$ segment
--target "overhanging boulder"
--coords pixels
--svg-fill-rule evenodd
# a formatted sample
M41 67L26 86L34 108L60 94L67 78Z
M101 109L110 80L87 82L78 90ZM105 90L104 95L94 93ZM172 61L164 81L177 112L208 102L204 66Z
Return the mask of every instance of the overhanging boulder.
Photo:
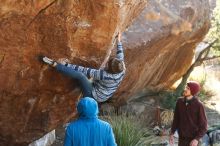
M119 30L125 31L122 42L124 43L127 71L126 76L119 88L114 97L118 103L147 88L156 90L160 90L168 87L178 79L187 70L191 63L194 53L194 49L197 43L201 41L209 28L209 5L208 0L180 1L182 0L171 1L163 0L159 2L153 0L145 1L142 0L138 1L131 0L121 1L104 1L100 0L86 1L59 0L29 1L8 0L1 2L0 10L0 100L0 141L2 145L25 145L39 138L59 125L65 123L75 116L75 104L80 95L77 84L72 80L63 76L47 66L38 62L37 55L41 53L57 60L64 58L69 59L72 63L99 68L106 56L106 54L111 47L115 36Z

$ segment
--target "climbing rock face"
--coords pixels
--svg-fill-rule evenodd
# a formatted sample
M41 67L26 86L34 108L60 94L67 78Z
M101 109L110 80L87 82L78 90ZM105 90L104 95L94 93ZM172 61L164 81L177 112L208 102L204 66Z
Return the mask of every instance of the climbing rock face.
M56 60L67 59L72 63L90 67L99 68L105 59L108 58L107 52L112 48L115 36L119 30L124 31L122 39L124 46L127 72L125 77L118 90L113 97L118 103L147 88L151 89L160 90L168 87L174 83L189 67L193 57L196 44L202 40L209 27L209 5L208 0L183 0L170 1L166 0L157 1L153 0L149 1L141 0L119 0L115 1L105 0L83 1L73 0L49 0L39 1L17 0L2 0L0 7L0 121L0 145L25 145L39 138L59 125L65 123L75 116L75 106L80 95L80 91L78 87L77 82L58 73L51 68L38 61L38 56L40 53Z
M197 0L193 1L187 0L177 0L173 1L165 0L160 1L154 0L149 0L145 8L141 13L126 30L124 34L123 43L126 50L126 55L127 73L123 83L120 89L121 92L116 92L121 96L120 101L123 98L127 99L136 93L138 93L144 89L148 89L156 91L169 87L179 79L180 79L190 66L194 56L194 50L197 44L202 41L210 26L209 19L210 12L209 5L209 1L205 0ZM121 93L125 91L125 93Z
M51 68L38 61L38 55L42 54L57 60L65 58L74 63L98 68L104 60L107 51L119 29L123 29L129 25L132 21L144 8L146 1L126 0L127 1L97 0L92 1L84 0L45 0L41 1L17 0L2 0L0 7L0 102L0 141L1 145L25 145L39 138L59 125L65 123L75 115L75 105L80 95L80 91L76 82L58 73Z

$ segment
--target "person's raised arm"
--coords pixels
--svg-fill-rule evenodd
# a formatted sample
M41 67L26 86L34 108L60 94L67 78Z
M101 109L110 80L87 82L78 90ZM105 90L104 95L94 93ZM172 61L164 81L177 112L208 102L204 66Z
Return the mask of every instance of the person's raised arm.
M121 34L120 31L117 37L117 47L116 58L118 58L120 60L124 60L124 54L122 45L121 40Z

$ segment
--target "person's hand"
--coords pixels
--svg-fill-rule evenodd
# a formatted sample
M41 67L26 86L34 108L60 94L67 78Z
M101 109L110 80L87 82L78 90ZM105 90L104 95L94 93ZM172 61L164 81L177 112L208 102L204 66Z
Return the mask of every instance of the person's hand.
M117 36L115 37L117 37L117 41L120 42L121 42L121 32L119 32Z
M197 139L193 139L190 143L190 146L197 146L198 144L198 140Z
M172 133L169 138L169 141L170 145L174 145L174 137Z

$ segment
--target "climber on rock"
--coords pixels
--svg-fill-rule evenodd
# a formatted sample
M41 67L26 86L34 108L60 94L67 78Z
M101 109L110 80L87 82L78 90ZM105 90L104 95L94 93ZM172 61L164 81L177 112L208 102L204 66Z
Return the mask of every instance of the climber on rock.
M66 62L59 63L45 56L40 56L40 60L47 64L48 64L53 67L58 71L74 79L78 80L83 92L83 97L92 97L98 102L103 102L109 99L114 93L117 89L121 82L125 74L125 70L126 70L124 62L124 56L123 49L121 41L121 34L120 32L117 36L117 46L116 57L114 58L109 59L104 69L94 69L72 64L70 64ZM88 79L92 77L92 82Z

